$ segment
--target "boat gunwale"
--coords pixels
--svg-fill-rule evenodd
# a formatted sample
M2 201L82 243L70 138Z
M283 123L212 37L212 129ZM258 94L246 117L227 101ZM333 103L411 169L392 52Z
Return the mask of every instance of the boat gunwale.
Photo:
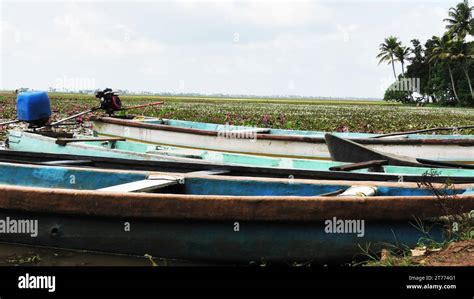
M433 139L415 138L387 138L383 139L377 138L358 138L350 138L351 140L355 140L359 143L364 144L399 145L417 145L421 144L426 145L450 145L469 146L474 145L474 138L446 139L441 139L431 138ZM127 120L109 117L94 117L90 119L94 122L102 122L108 124L120 125L141 128L175 132L218 137L219 132L212 130L206 130L191 128L186 128L168 125L147 123L131 120ZM320 137L288 135L264 134L256 133L256 139L276 140L297 142L320 143L325 143L325 139L324 136Z
M289 221L306 222L323 221L335 217L344 219L385 220L413 220L414 212L421 218L442 216L446 214L445 206L436 204L441 200L434 196L417 196L337 197L305 196L248 196L204 195L145 193L129 193L86 190L57 189L8 185L0 185L0 209L9 210L18 210L36 213L54 213L106 217L197 220L238 221ZM452 199L457 208L462 207L466 213L474 209L474 194L448 196L442 200Z

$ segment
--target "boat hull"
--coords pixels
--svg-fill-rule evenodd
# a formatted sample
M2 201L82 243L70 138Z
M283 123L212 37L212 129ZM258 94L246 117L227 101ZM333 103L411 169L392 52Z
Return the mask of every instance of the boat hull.
M369 245L372 251L380 250L382 243L414 246L423 234L407 221L365 223L364 237L359 237L355 234L336 234L326 233L324 222L305 223L291 222L212 221L180 220L161 220L80 216L60 214L29 213L0 210L0 219L27 219L38 220L38 234L35 238L25 234L0 234L0 241L12 243L123 254L137 255L141 256L148 254L157 257L202 261L218 263L283 262L312 262L316 263L341 262L351 262L358 258L366 258L361 250ZM442 234L438 226L429 231L434 240L441 240ZM125 229L129 224L129 230Z
M253 261L295 262L299 261L326 262L331 260L350 261L369 244L388 243L412 246L423 236L422 229L412 225L421 219L430 219L452 213L466 213L474 209L473 185L438 186L443 197L433 196L433 190L420 187L414 183L290 180L266 178L232 177L189 174L155 173L45 166L2 163L0 191L0 220L37 220L38 230L29 234L1 231L0 241L34 245L139 255L148 254L161 257L205 261L247 263ZM324 196L330 192L346 190L355 186L375 186L380 196L369 197L351 196ZM153 193L137 190L124 191L124 186L146 180L165 181L177 183L167 185ZM440 229L429 234L441 238ZM340 221L344 221L341 231Z

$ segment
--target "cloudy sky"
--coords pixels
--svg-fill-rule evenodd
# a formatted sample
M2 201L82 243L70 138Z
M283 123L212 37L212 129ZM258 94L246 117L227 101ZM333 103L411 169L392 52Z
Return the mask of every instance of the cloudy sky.
M244 1L87 1L83 2L61 1L1 1L1 34L0 89L25 87L44 89L49 87L84 88L102 88L109 87L136 91L217 93L232 94L352 97L382 97L384 88L389 85L392 75L390 66L377 64L378 46L386 36L395 35L406 44L413 38L419 38L423 43L429 36L442 34L447 10L459 1L437 1Z

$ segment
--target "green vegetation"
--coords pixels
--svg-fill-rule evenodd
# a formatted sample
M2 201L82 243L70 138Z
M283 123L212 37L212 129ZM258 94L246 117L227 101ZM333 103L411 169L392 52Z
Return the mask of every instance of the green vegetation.
M16 255L6 260L6 262L11 264L18 265L33 265L38 264L41 262L41 258L39 255L35 254L36 255L24 256L16 256Z
M412 47L406 47L394 36L387 37L380 46L379 63L388 62L392 67L394 76L396 81L401 82L405 79L412 78L420 78L419 90L415 90L422 96L413 93L414 88L401 88L397 82L391 85L385 93L384 100L406 103L428 102L446 105L474 106L474 95L471 75L474 71L474 42L467 42L465 37L474 35L474 22L473 13L474 7L470 6L469 1L465 0L449 10L448 17L443 21L447 23L445 33L442 37L434 36L426 41L423 46L417 38L411 41ZM395 61L401 62L402 74L397 76L395 70ZM405 72L405 61L409 63Z
M467 242L469 245L474 239L474 210L469 213L464 213L454 208L453 202L457 200L456 196L452 196L446 191L455 187L449 181L441 186L436 186L428 180L419 184L419 186L430 190L437 199L436 204L440 206L445 212L445 216L427 221L419 218L415 218L411 225L422 233L422 237L418 241L417 247L413 249L395 240L395 244L384 243L379 245L384 248L380 254L368 244L364 247L360 246L362 256L365 257L365 261L361 263L357 263L354 265L379 266L411 266L424 265L426 262L425 257L431 254L449 250L450 247L458 242ZM442 227L443 236L443 240L436 240L430 233L434 226L433 221L435 221L437 225ZM436 176L436 173L426 173L426 176ZM467 251L462 253L471 256L472 261L472 255Z
M400 49L402 49L400 43L396 37L391 36L387 38L386 38L384 42L380 45L380 54L376 57L380 59L379 64L383 62L387 62L391 64L395 80L397 80L397 77L395 69L396 53L399 53Z
M164 105L148 107L141 109L131 110L127 113L134 114L204 122L221 123L290 129L330 131L344 131L384 133L398 131L422 129L440 126L457 126L470 125L474 116L474 109L405 106L383 102L374 102L340 101L314 101L310 103L298 102L270 102L266 99L261 101L254 100L216 99L187 98L147 96L120 96L125 107L164 100ZM59 119L90 108L99 104L93 95L59 94L49 93L55 119ZM0 111L3 119L12 119L16 117L15 101L16 95L12 94L0 94L4 98L0 102ZM464 130L462 134L473 133L473 130ZM453 133L449 131L442 131L447 134ZM78 120L87 120L87 116Z

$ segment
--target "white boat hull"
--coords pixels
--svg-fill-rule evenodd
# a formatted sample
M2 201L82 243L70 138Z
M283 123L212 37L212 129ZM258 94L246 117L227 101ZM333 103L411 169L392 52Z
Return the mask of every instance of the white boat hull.
M162 145L237 153L311 159L330 159L330 154L324 141L319 142L299 140L286 140L259 138L260 134L251 139L229 138L213 134L199 134L169 130L164 130L135 126L126 126L112 123L100 122L94 122L94 133L98 136L121 137L130 140ZM440 143L434 144L364 144L369 148L391 154L413 157L422 157L426 159L474 164L474 146Z

